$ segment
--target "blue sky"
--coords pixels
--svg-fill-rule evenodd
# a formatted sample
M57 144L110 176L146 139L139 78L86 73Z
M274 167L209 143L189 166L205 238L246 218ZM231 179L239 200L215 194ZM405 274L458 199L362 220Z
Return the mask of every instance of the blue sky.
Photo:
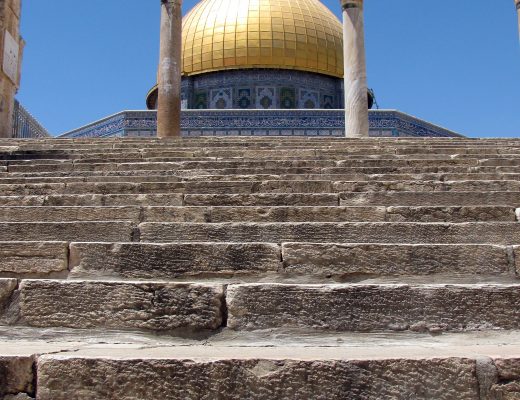
M375 90L380 107L398 109L472 137L520 137L520 48L513 0L439 0L432 2L413 0L366 0L367 57L369 86ZM18 97L33 115L55 135L125 109L145 109L144 96L155 80L158 55L159 0L91 0L80 2L65 0L23 0L22 33L26 41L21 88ZM325 4L339 16L339 0L323 0ZM185 13L195 4L196 0L183 0Z

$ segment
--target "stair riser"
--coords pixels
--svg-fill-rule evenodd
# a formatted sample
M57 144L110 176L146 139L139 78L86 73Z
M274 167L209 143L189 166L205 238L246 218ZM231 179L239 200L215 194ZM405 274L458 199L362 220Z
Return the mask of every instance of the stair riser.
M135 224L127 222L70 222L48 223L40 222L42 223L0 223L0 241L97 241L101 240L119 242L129 242L133 241L135 233Z
M514 245L520 242L520 223L479 223L445 224L396 223L235 223L195 224L187 223L144 223L139 226L141 242L168 242L175 241L198 242L204 241L227 242L263 242L278 243L285 242L358 243L449 244L453 243Z
M72 243L70 247L70 277L94 279L107 278L128 279L225 278L258 278L269 277L274 280L305 279L311 281L356 281L367 279L410 277L466 279L470 281L493 277L517 281L517 268L511 258L513 249L504 246L470 245L391 245L291 243L273 244L226 244L206 243L157 245L144 243L124 244L96 243Z
M222 285L169 283L104 282L35 280L23 280L19 287L18 312L17 319L10 322L37 327L101 328L116 329L138 329L151 331L200 330L215 330L222 325L224 319L223 312L224 290Z
M340 194L340 205L345 206L417 206L483 206L498 205L509 206L517 208L520 207L520 192L429 192L377 192L375 193L344 193Z
M229 285L227 292L228 316L228 326L235 330L269 329L276 328L293 328L359 332L390 331L405 331L409 330L419 332L468 331L486 329L520 329L520 316L517 311L520 304L520 285L496 287L483 285L477 286L436 286L371 285L284 285L250 284L248 285Z
M430 360L399 359L393 360L312 360L268 358L197 360L182 360L140 359L128 360L80 358L71 356L64 358L42 357L38 362L38 400L90 400L94 399L105 400L115 398L123 400L144 399L182 400L191 399L249 399L253 400L280 399L323 399L332 400L355 399L379 400L385 398L424 400L480 400L479 382L475 372L477 362L473 359L449 358ZM104 385L92 385L91 382L104 382ZM500 390L499 384L492 391ZM422 379L416 378L419 373Z

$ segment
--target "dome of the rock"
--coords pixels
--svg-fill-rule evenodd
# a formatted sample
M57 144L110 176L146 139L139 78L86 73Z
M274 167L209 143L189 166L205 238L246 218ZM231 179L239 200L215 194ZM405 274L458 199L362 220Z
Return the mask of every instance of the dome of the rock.
M182 104L184 109L224 109L228 108L245 109L249 108L264 109L341 108L343 103L342 75L343 71L342 26L338 18L319 0L202 0L183 17L182 41ZM156 108L157 96L157 86L148 93L147 104L150 109Z
M214 71L233 69L264 68L292 69L320 73L341 78L343 71L342 27L340 22L334 14L318 0L202 0L183 18L183 75L191 75Z

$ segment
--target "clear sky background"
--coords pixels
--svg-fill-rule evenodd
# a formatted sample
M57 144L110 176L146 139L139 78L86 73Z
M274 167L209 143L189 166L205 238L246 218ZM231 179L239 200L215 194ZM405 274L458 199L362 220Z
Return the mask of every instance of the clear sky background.
M380 107L400 110L472 137L520 137L520 48L513 0L438 0L434 2L421 0L366 0L367 55L369 86L375 90ZM159 42L159 0L93 0L73 2L69 0L23 0L22 33L27 43L24 58L21 89L17 98L52 134L59 134L121 110L145 108L145 95L155 82ZM339 0L323 0L325 4L340 17ZM184 12L188 11L197 0L184 0Z

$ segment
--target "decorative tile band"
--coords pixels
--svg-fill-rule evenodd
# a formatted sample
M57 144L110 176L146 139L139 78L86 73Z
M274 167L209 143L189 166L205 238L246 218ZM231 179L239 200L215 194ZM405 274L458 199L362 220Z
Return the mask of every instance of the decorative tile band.
M228 135L302 136L344 136L344 110L237 110L231 110L183 110L181 128L183 136ZM156 111L123 111L119 113L66 133L59 137L65 138L88 137L129 136L156 136ZM412 137L464 137L457 133L401 112L394 110L370 110L370 136Z

